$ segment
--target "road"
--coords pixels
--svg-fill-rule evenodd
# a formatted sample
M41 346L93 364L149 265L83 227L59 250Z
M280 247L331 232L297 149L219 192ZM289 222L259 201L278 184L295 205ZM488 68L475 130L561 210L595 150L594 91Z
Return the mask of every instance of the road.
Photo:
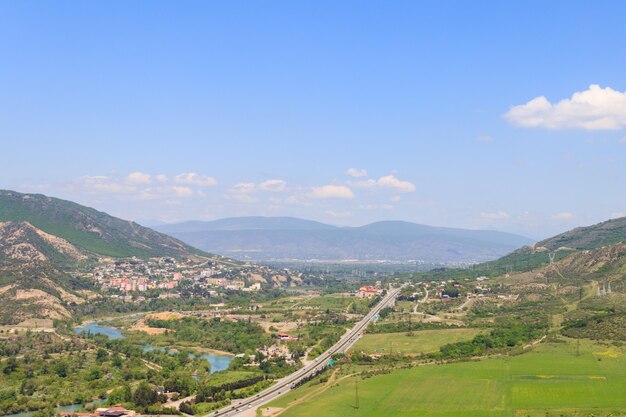
M427 301L428 301L429 293L428 288L425 288L425 295L422 300L417 301L413 310L413 313L415 314L419 313L417 311L419 304L424 303Z
M293 384L297 384L300 380L320 371L327 366L332 356L337 353L343 353L349 349L359 338L362 334L362 332L372 319L379 313L381 309L392 304L402 287L390 289L385 297L359 322L351 329L334 345L322 354L311 363L295 372L279 380L272 386L253 396L206 415L205 417L230 417L239 415L253 408L257 408L290 391Z

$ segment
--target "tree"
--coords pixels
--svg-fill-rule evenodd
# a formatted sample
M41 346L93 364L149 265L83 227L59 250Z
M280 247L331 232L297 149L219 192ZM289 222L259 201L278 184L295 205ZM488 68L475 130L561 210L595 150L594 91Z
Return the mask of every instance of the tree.
M208 401L211 398L212 394L211 388L206 384L199 384L196 395L195 401L199 403Z
M55 373L60 377L63 378L67 377L68 373L68 366L66 362L64 361L60 361L56 364L55 364L53 368Z
M100 364L107 360L109 355L107 351L101 348L99 348L96 355L96 362Z
M3 371L4 374L9 375L15 371L17 369L18 365L17 361L15 357L9 357L5 364Z
M133 402L140 406L146 407L155 403L158 401L159 397L155 390L147 382L143 381L139 384L133 395Z
M126 383L120 388L116 389L109 394L108 399L108 403L111 404L121 403L128 402L132 401L133 398L131 389L130 384Z
M114 367L120 368L122 365L122 360L119 354L117 353L115 353L112 358L112 363Z
M179 406L179 411L190 415L194 415L195 413L191 402L189 401L184 401L186 402L182 402Z

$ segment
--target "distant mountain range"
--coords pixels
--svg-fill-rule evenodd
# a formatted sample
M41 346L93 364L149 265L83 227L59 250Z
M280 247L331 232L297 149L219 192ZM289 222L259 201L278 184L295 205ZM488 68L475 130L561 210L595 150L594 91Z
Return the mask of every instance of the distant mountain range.
M69 305L83 303L91 294L89 282L76 273L99 257L187 257L206 254L178 240L132 222L119 219L102 212L71 202L36 194L24 194L0 189L0 323L17 322L30 317L65 318L70 316Z
M530 239L510 233L484 230L470 230L428 226L400 221L382 221L359 227L338 227L313 221L289 217L236 217L207 222L195 221L157 226L157 230L171 235L189 244L210 252L241 259L262 260L321 260L332 261L349 259L367 261L378 260L440 262L480 262L495 259L520 247L532 243Z

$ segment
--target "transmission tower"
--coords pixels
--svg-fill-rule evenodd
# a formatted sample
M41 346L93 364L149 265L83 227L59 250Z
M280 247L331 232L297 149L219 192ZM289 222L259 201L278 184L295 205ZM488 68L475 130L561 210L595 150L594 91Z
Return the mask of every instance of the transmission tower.
M555 259L556 253L557 252L549 252L548 254L550 262L550 264L553 264Z
M358 376L355 376L355 408L358 410L360 408L360 404L358 388Z

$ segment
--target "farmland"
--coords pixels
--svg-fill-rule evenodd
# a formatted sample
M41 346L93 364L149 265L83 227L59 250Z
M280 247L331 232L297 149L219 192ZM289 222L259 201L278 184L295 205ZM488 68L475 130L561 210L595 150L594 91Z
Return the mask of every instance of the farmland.
M622 346L581 340L579 356L577 352L576 342L571 339L559 339L555 342L539 344L531 351L518 356L493 358L476 361L438 365L424 365L358 380L359 408L355 407L355 376L361 369L348 364L333 374L334 382L325 386L312 382L269 406L283 409L280 415L284 417L298 417L319 416L322 403L325 416L425 416L429 417L486 416L529 417L542 416L596 416L623 415L626 411L626 349Z
M391 352L407 355L429 353L436 351L445 344L469 340L481 332L477 329L469 328L459 328L457 329L424 330L413 332L412 336L405 333L389 333L367 334L358 341L352 349L353 351L371 354L385 354Z

